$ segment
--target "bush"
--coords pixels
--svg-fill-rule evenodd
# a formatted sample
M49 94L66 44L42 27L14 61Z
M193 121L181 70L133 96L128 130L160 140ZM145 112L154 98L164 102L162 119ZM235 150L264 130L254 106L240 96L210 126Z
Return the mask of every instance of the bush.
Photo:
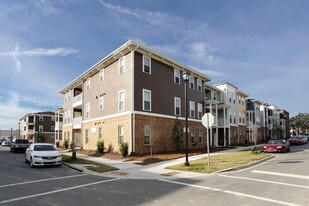
M128 154L128 144L125 142L124 142L120 144L120 148L119 148L121 153L123 157L126 157Z
M69 145L68 139L67 141L65 138L64 143L65 150L66 149L68 149Z
M58 149L60 145L59 141L56 141L56 146Z
M97 150L99 153L103 153L104 151L104 140L99 140L97 143Z

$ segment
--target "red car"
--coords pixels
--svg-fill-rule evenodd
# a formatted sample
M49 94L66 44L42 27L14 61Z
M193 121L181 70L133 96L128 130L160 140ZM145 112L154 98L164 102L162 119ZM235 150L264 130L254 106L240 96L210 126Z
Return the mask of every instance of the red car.
M273 139L269 140L263 148L263 152L285 152L290 151L290 143L283 139Z
M304 144L305 143L303 138L298 136L293 136L288 139L288 140L290 143L291 144Z

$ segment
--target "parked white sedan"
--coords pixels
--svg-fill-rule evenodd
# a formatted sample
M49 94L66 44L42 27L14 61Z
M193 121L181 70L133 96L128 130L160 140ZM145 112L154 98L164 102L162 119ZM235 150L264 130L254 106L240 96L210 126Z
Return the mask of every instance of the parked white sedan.
M36 166L53 165L61 165L62 161L62 159L61 155L58 150L54 147L54 145L46 143L35 143L30 145L27 149L25 153L25 162L28 163L30 162L30 166L32 167Z

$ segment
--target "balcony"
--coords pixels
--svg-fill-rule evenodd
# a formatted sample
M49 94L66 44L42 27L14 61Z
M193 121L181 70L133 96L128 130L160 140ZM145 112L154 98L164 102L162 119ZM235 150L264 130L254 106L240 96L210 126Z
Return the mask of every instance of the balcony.
M218 119L218 126L229 126L230 124L230 120L229 119L225 119L225 125L224 123L224 119L220 118L222 119Z
M55 130L62 130L63 124L63 122L55 122Z
M82 105L82 93L78 95L74 97L73 98L73 108L78 107Z
M28 128L27 133L28 134L34 134L34 130L29 130Z
M77 117L73 119L73 129L81 129L82 117L82 116L78 117Z

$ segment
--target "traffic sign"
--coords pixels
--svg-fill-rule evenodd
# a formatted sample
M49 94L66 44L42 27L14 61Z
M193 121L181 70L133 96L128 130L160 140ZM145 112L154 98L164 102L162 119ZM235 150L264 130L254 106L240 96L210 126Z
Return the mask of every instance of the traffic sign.
M214 116L210 113L205 113L202 118L202 123L204 127L209 128L209 127L213 126L214 122Z

